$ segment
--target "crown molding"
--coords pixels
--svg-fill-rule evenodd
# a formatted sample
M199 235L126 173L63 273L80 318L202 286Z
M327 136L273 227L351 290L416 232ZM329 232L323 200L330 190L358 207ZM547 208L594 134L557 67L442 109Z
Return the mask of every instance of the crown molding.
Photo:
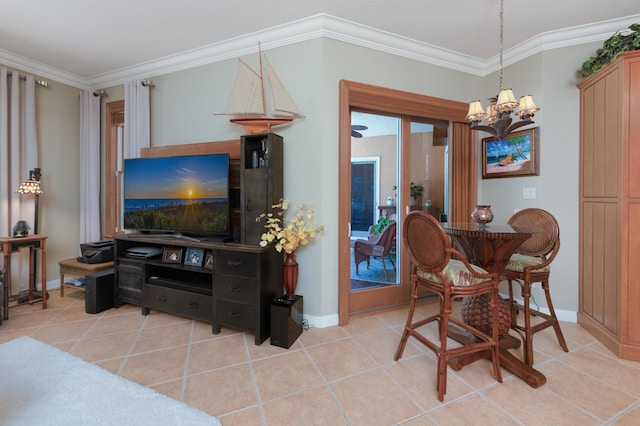
M542 33L504 52L504 65L507 66L521 61L533 55L543 51L556 49L605 40L612 36L616 31L629 32L628 27L635 23L640 22L640 14L626 17L579 26L572 27L560 30ZM491 63L489 73L497 71L499 67L499 61L497 56L486 62Z
M75 87L82 88L89 88L86 84L86 79L71 73L66 72L57 68L48 66L44 64L2 49L0 49L0 63L5 65L37 76L46 79L48 79Z
M463 72L479 76L485 76L498 70L498 55L485 60L428 44L325 14L319 14L282 25L184 52L86 78L66 72L0 49L0 62L19 69L78 88L92 90L118 85L132 79L145 79L258 52L258 43L266 50L324 37ZM626 17L539 34L503 52L504 65L513 64L542 51L608 39L614 33L640 20L640 14Z

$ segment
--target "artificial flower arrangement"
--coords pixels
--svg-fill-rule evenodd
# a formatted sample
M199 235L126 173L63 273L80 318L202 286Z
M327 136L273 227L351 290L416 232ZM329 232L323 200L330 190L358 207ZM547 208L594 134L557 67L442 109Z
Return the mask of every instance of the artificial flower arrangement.
M313 218L314 210L310 205L304 204L295 207L293 216L287 216L286 212L289 207L290 201L282 198L279 203L272 206L272 209L276 212L264 213L257 217L256 221L260 221L265 218L268 220L264 227L268 230L261 237L260 246L265 247L271 243L275 243L275 249L279 252L283 251L288 254L294 253L301 246L307 245L310 242L314 242L317 234L324 235L325 230L324 225L316 225L315 219Z

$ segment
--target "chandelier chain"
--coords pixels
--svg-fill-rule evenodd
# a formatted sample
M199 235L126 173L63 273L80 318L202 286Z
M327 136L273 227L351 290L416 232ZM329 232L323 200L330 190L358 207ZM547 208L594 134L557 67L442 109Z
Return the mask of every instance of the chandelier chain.
M500 0L500 12L499 17L500 23L499 21L500 26L499 31L500 32L499 39L499 90L501 91L504 89L503 84L503 30L504 32L503 23L503 7L504 1Z

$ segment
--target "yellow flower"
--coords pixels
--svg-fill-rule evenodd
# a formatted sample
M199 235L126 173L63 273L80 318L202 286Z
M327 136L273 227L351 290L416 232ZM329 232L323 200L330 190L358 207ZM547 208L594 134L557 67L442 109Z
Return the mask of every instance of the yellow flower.
M285 213L289 206L290 200L281 199L279 203L271 207L276 212L264 213L257 217L255 221L261 221L266 218L266 232L262 234L260 244L263 248L274 242L277 252L293 253L301 246L314 242L317 234L323 235L325 231L324 225L316 225L313 217L314 213L314 209L309 205L303 204L295 208L293 216L287 218Z

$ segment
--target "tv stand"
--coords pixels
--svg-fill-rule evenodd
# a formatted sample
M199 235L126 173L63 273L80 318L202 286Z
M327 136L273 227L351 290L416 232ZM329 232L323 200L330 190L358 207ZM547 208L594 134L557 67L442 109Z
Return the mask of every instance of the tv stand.
M230 244L208 241L193 241L182 236L177 238L172 234L142 234L138 233L114 236L114 253L115 303L117 308L124 303L141 305L143 315L149 315L152 309L167 312L204 321L212 324L212 332L217 335L223 326L254 332L256 346L262 343L270 336L270 303L283 294L283 256L271 247L263 248L256 244ZM181 250L183 258L188 249L200 249L213 256L213 268L186 265L182 262L175 263L163 261L164 256L152 258L140 258L127 256L127 249L140 246L166 249Z

